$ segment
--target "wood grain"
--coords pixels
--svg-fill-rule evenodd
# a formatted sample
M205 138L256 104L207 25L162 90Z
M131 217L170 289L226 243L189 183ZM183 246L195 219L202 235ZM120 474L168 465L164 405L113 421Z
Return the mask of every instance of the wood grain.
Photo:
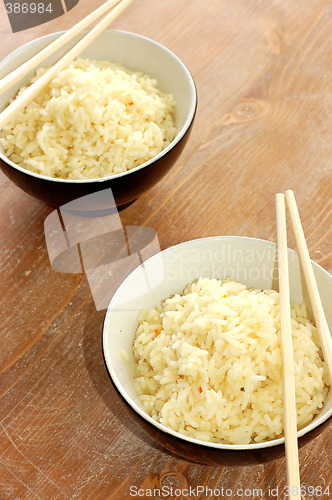
M311 257L332 273L331 232L332 206L331 136L332 120L332 9L329 0L310 2L278 0L202 0L156 2L152 0L138 0L113 24L115 28L137 32L157 40L171 49L187 64L195 79L199 96L199 104L193 131L186 149L170 173L156 186L120 214L122 225L149 226L157 232L161 249L192 238L214 235L245 235L276 241L274 193L290 188L295 192ZM269 488L279 488L279 499L286 486L284 457L266 463L249 466L221 466L196 463L158 443L134 418L113 386L106 371L101 348L101 335L104 311L97 312L84 274L62 274L51 270L44 238L44 219L53 210L21 191L0 174L0 219L2 308L0 366L0 448L0 499L130 499L130 486L145 490L144 498L149 498L148 489L165 486L184 489L203 485L211 489L262 489L261 498L273 498ZM302 485L331 488L331 425L299 451ZM2 3L0 7L0 57L29 40L50 32L68 28L102 2L82 0L70 13L46 25L11 35ZM191 495L193 499L215 498L209 493ZM289 246L295 248L295 240L290 232ZM154 498L185 498L181 496L160 496ZM310 498L329 498L318 493ZM252 498L244 493L236 498Z

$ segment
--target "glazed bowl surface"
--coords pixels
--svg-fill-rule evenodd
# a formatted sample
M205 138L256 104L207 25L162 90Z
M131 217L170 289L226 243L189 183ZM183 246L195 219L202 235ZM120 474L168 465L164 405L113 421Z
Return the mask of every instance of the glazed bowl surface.
M121 206L130 203L161 180L172 167L177 160L187 143L194 119L197 105L197 94L194 80L184 63L172 52L157 42L137 34L123 31L109 30L104 32L81 53L80 57L96 60L108 60L120 64L133 71L144 72L156 79L160 90L174 95L176 101L174 115L177 134L173 141L163 150L148 161L126 172L96 179L72 180L49 177L31 172L12 162L0 147L0 165L6 176L24 191L52 206L59 206L81 197L104 190L111 189L117 206ZM5 58L0 64L0 79L50 43L62 33L55 33L36 39L19 48ZM32 72L0 96L0 111L5 108L29 76L35 73L35 69ZM41 66L45 67L54 63L72 47L83 35L81 34L45 60ZM100 210L109 208L111 201L101 195L95 208Z

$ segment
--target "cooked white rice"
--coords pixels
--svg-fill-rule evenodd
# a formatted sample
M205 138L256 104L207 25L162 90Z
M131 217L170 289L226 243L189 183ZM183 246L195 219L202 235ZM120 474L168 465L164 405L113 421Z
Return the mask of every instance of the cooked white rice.
M116 64L105 61L94 61L86 59L77 59L66 69L60 72L38 96L3 129L3 134L0 140L5 154L15 163L33 172L48 176L69 179L87 179L104 177L129 170L154 157L172 141L177 133L172 114L175 104L174 97L159 90L156 81L146 74L132 72ZM43 74L47 70L39 69L34 77L28 81L19 93Z
M138 315L139 324L133 348L135 367L135 381L141 401L149 415L166 426L182 434L205 441L239 444L269 440L283 436L283 408L282 359L280 329L279 292L251 290L239 283L213 279L200 279L183 290L183 294L168 298L155 308L145 308ZM320 356L316 328L308 319L305 305L292 304L292 327L295 369L297 418L298 428L307 425L319 411L328 393L326 367Z

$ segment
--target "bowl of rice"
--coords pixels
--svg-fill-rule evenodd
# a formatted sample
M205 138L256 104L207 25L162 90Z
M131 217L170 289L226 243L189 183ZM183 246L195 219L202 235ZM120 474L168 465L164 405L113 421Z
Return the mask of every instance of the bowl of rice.
M117 206L130 203L155 184L169 171L180 155L189 137L197 106L197 94L193 78L184 63L173 53L159 43L137 34L109 29L103 33L69 66L60 72L28 106L3 127L0 136L0 164L3 171L16 185L31 195L53 206L59 206L88 194L111 189ZM17 49L0 63L0 79L57 38L62 33L55 33L35 40ZM0 110L38 78L78 41L77 37L51 56L38 68L0 96Z
M238 456L238 452L250 452L258 457L260 453L278 448L283 453L283 408L282 361L278 283L277 251L275 243L252 238L228 236L203 238L182 243L158 253L133 271L120 286L110 302L105 319L103 333L103 348L106 365L114 384L129 406L149 426L179 449L189 445L218 453L222 450ZM297 253L289 249L292 328L294 355L298 435L300 444L322 429L332 414L332 394L326 366L321 353L319 338L313 319ZM332 291L332 275L313 262L314 270L330 329L332 325L332 310L328 307ZM174 445L174 439L180 444Z

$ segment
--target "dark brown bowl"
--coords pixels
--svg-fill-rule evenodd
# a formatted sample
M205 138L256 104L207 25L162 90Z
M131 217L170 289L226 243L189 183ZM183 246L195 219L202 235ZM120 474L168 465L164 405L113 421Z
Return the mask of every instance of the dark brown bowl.
M183 150L189 137L197 107L197 93L193 79L188 70L179 58L166 48L154 41L136 34L121 31L109 30L100 35L81 55L86 58L101 60L105 59L120 63L134 71L142 71L157 79L159 88L175 96L176 104L174 116L178 132L174 140L162 151L152 159L129 171L98 179L80 180L57 179L33 173L15 164L0 151L0 166L6 176L24 191L52 206L59 206L81 197L104 190L111 189L117 206L130 203L153 186L171 169ZM62 33L57 33L40 38L21 47L4 59L0 65L0 79L58 37ZM0 96L0 110L4 109L24 82L25 78L11 89ZM46 60L43 66L52 64L77 42L77 37ZM94 209L109 208L108 201L98 196L101 205Z

